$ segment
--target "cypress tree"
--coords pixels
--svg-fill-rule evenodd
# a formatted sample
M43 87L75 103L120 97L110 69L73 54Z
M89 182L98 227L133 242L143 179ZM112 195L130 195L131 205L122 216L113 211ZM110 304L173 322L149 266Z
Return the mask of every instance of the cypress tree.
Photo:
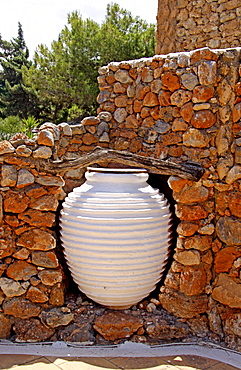
M24 66L30 69L31 63L29 60L29 52L24 39L22 27L20 23L18 23L18 35L9 42L4 40L0 37L0 64L1 68L0 73L0 112L2 117L13 116L17 115L22 118L26 118L30 115L38 116L39 109L38 105L37 98L33 91L24 85L22 75L22 67Z

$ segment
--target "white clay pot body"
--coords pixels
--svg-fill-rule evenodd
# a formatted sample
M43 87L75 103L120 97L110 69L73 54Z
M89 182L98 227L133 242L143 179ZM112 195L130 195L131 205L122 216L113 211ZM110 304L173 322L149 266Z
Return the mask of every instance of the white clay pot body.
M168 204L164 196L147 184L148 175L145 170L129 170L93 169L89 168L85 175L87 180L83 185L73 190L64 201L61 213L61 233L65 256L74 281L78 284L79 289L95 302L112 308L121 309L129 307L139 302L155 289L157 282L161 279L167 256L170 242L170 213Z

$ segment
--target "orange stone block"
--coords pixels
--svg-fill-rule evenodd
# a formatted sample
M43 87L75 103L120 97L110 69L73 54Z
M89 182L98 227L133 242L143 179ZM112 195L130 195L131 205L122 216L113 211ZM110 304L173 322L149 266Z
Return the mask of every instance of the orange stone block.
M28 168L31 164L31 162L29 158L20 158L16 156L9 156L5 158L4 161L5 162L9 164L16 165L16 166Z
M193 108L193 104L190 102L189 102L185 104L180 108L180 113L182 117L185 120L183 121L190 122L191 120L194 112Z
M214 262L214 268L216 273L227 272L231 270L233 263L237 258L241 256L241 251L239 247L232 246L221 249L217 254L216 254Z
M20 223L20 227L18 227L15 231L16 235L20 235L26 231L30 230L31 228L30 229L29 225L25 225L23 221Z
M30 255L30 251L26 248L21 248L20 250L13 254L13 257L19 260L24 260L28 259L29 255Z
M132 139L138 136L137 135L133 130L121 130L120 134L120 138L121 137Z
M191 205L187 206L185 205L177 204L176 207L176 215L182 220L189 221L193 221L203 219L207 217L209 215L201 205Z
M142 101L136 100L135 100L133 105L133 109L135 113L137 113L141 112L141 110L143 106L143 105Z
M232 192L220 192L217 194L216 201L216 210L219 214L224 215L226 211L227 213L227 209L228 207L232 215L239 217L241 217L241 196L240 192L234 191Z
M152 117L154 120L158 120L160 118L159 113L159 107L155 107L150 109L150 113Z
M162 158L167 156L168 152L168 148L159 142L157 142L155 146L154 157L156 158L160 158L160 157Z
M199 226L198 224L184 221L183 221L178 225L177 229L177 233L180 235L185 236L192 236L198 230Z
M146 107L143 107L141 111L141 116L143 119L149 116L150 116L150 108Z
M95 149L95 146L93 145L83 145L78 149L82 152L87 152L91 151Z
M203 186L195 187L197 186L193 186L189 187L189 186L185 188L180 192L178 192L178 193L174 191L173 196L176 201L181 203L188 204L197 203L202 202L208 199L209 195L209 190Z
M0 240L0 257L1 259L11 256L14 252L15 251L13 247L12 243L8 243L8 242L4 240Z
M212 251L216 253L217 252L222 248L222 244L219 239L215 239L212 243Z
M234 89L235 87L235 91L237 95L241 95L241 82L239 82L235 85Z
M127 150L129 148L130 142L126 140L122 139L124 138L119 138L115 143L115 149L118 150Z
M182 137L178 133L174 132L169 132L171 133L168 133L164 135L162 135L162 144L166 146L171 145L177 144L181 142L182 141Z
M171 94L172 93L166 90L162 90L159 94L158 97L160 105L161 106L170 106L171 104L170 98Z
M109 101L106 101L100 105L101 111L105 111L113 113L115 110L115 104L113 102ZM99 114L99 111L98 112Z
M100 123L100 119L94 116L90 116L85 118L81 121L81 124L85 125L83 126L90 125L98 125Z
M228 193L226 192L218 192L216 198L216 213L217 211L220 215L224 215L226 210L228 206Z
M174 176L170 176L168 180L168 184L172 190L176 192L177 193L182 191L184 187L188 182L188 181L189 180Z
M48 295L44 293L41 289L40 290L38 285L38 287L30 286L30 287L26 295L26 298L30 300L32 302L40 303L44 303L48 301Z
M208 48L205 48L197 50L193 52L192 51L191 58L191 63L194 63L200 60L210 60L217 61L218 57L218 54L212 51Z
M206 273L203 267L201 266L184 266L184 267L180 275L180 291L186 295L190 296L202 294L206 285Z
M115 79L114 75L109 75L111 74L107 75L106 76L105 78L107 83L111 85L117 80Z
M63 276L61 271L59 270L55 270L45 269L41 271L40 271L38 275L38 276L41 280L43 284L48 286L52 286L58 283L62 282Z
M30 200L24 193L18 192L8 191L6 194L6 195L3 202L4 207L4 211L7 212L16 213L20 213L24 212L27 208L30 202Z
M216 122L216 115L210 111L208 110L200 110L194 114L191 120L191 123L193 127L201 129L208 128L212 127Z
M20 260L13 263L7 268L6 273L8 277L18 281L18 280L22 280L26 281L30 279L30 278L38 273L36 267L29 263L25 261Z
M212 244L212 237L205 235L197 235L186 239L185 242L184 247L185 245L185 249L196 249L201 251L205 251L211 248Z
M193 97L192 99L194 103L205 102L206 102L214 96L214 92L215 92L213 87L198 85L200 86L196 86L193 91Z
M143 120L142 125L144 127L152 127L155 123L154 119L150 116L148 117L147 117Z
M130 146L129 148L130 152L135 153L142 149L142 138L137 138L139 137L135 138L131 141Z
M75 137L71 139L70 144L82 144L82 140L78 137L75 136ZM95 133L95 126L90 126L88 127L92 130L93 128Z
M95 136L89 133L87 133L83 135L82 139L84 144L87 145L91 145L97 142L97 140Z
M80 148L80 145L76 144L71 144L73 145L69 145L67 149L68 152L78 152Z
M118 107L126 107L127 105L128 97L125 95L121 95L115 98L115 105Z
M49 233L43 230L39 229L31 229L31 230L24 233L19 238L16 243L19 246L21 246L26 248L30 250L44 250L42 251L49 250L55 248L56 244L55 238Z
M60 307L64 305L65 299L65 292L64 285L62 284L58 284L54 286L53 286L51 290L49 300L49 304L53 306L60 306Z
M31 317L37 317L41 311L41 307L38 306L40 305L37 305L22 297L14 297L3 303L3 310L5 314L18 318L25 319L27 319Z
M181 146L171 146L169 149L169 155L173 157L179 157L183 154L183 150Z
M155 69L159 67L159 61L155 60L154 59L151 63L151 67L150 65L151 69Z
M240 120L241 116L241 102L237 104L236 104L233 109L232 114L234 124L235 123Z
M129 70L131 68L129 64L127 63L129 62L127 62L123 61L125 62L120 62L119 67L121 69Z
M176 118L173 122L172 127L172 131L186 131L188 127L188 125L183 118L179 117L181 118Z
M148 86L144 86L140 84L140 86L139 84L136 88L136 98L139 100L143 100L146 94L150 91L150 87Z
M6 215L5 218L5 222L11 226L14 227L18 227L19 225L19 221L17 217L13 215Z
M132 115L127 116L125 123L125 127L128 129L134 129L138 127L139 127L140 124L138 120L135 116L134 114Z
M167 71L168 72L164 72L161 77L161 80L164 86L168 88L172 92L180 88L181 85L180 84L179 77L175 74L173 72Z
M126 92L127 88L126 90L126 87L119 82L116 82L113 87L113 91L116 93L121 93L121 94Z
M241 218L241 193L239 192L233 192L229 194L228 198L228 202L229 208L231 212L232 215L236 216Z
M151 107L160 105L159 104L159 102L157 94L153 92L148 92L145 96L143 101L143 105L146 106Z
M238 123L234 123L232 129L234 135L238 135L239 137L239 133L241 130L241 122L236 122Z
M123 338L128 338L140 328L143 326L143 321L141 318L128 314L127 314L122 311L105 312L102 316L97 317L94 323L94 329L99 333L107 340L115 340Z
M53 213L47 212L43 212L36 210L30 209L25 212L20 214L19 214L18 218L21 220L25 221L27 223L32 226L40 227L44 227L44 226L48 227L52 227L55 221L55 214Z
M150 82L151 79L152 81L153 77L152 78L152 79L151 78L150 69L148 67L144 67L142 70L141 75L143 83L144 82Z
M52 251L46 251L48 252L42 251L33 251L32 254L32 263L38 266L44 267L47 268L54 268L58 267L59 264L55 253Z
M135 80L136 80L138 76L137 69L135 68L131 68L129 71L129 75Z

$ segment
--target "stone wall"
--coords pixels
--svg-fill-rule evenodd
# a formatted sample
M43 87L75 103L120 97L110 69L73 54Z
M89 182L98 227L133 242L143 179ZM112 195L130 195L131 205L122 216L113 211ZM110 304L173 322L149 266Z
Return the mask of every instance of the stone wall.
M155 343L162 341L187 339L194 336L225 343L234 348L240 349L241 333L239 324L241 317L241 81L241 49L213 50L206 48L186 53L179 53L120 63L111 63L99 71L98 117L87 117L75 125L46 123L42 125L34 139L27 139L21 133L8 142L0 142L1 175L0 284L0 336L22 341L59 340L106 343L128 337L136 341ZM73 294L58 237L58 218L61 202L72 189L82 183L84 171L77 160L97 146L126 151L148 157L153 157L182 164L190 161L200 164L204 170L204 176L197 182L171 175L168 182L174 196L176 216L180 221L177 227L177 240L174 256L164 282L158 292L128 311L116 313L94 304L80 293ZM107 166L108 162L103 160L102 166ZM121 326L123 322L128 332Z
M211 48L227 48L240 46L241 28L241 4L239 0L158 0L157 31L157 41L156 54L166 54L171 52L175 52L200 48L207 46Z

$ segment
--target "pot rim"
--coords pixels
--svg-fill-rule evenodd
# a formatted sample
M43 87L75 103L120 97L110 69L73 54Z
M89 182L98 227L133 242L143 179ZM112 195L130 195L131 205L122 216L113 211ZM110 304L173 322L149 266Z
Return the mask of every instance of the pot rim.
M143 168L114 168L96 167L89 167L88 165L87 170L87 171L92 172L106 173L123 174L130 174L143 173L147 173L147 170Z

